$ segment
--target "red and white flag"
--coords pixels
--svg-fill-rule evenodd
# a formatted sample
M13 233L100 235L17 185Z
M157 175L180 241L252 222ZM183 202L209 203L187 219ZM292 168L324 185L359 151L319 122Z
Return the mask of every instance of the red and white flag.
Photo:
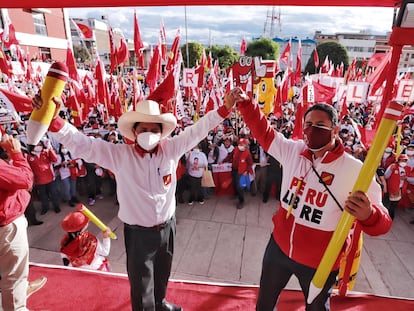
M240 55L245 55L245 53L247 49L247 44L245 38L243 38L241 43L240 50Z
M314 61L315 71L316 73L317 71L318 66L319 68L319 57L316 47L315 48L313 54Z
M283 51L279 57L279 61L280 61L288 65L290 56L291 46L291 41L290 39L288 43L285 47Z
M163 61L165 61L167 56L167 51L166 36L166 32L164 24L162 19L161 18L160 27L160 33L161 51L161 57Z
M144 46L141 36L139 26L138 19L135 9L134 11L134 48L135 54L138 60L138 63L139 67L144 68L144 60L142 50Z

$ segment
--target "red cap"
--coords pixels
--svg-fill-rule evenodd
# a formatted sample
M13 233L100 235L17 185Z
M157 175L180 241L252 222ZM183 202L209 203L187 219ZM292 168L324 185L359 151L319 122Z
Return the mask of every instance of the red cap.
M67 67L64 63L60 62L54 62L49 69L47 76L53 77L61 80L66 81L68 77L68 71Z
M239 139L238 145L247 146L248 144L248 140L244 138L240 138L242 139Z
M63 218L61 225L64 231L69 232L76 232L80 231L88 224L89 220L82 212L77 211L73 212L72 212Z

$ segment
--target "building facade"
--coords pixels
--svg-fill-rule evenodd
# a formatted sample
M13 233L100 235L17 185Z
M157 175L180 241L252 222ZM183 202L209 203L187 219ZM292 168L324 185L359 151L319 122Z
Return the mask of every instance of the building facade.
M0 27L2 32L7 25L9 20L12 23L15 29L16 38L24 52L29 54L30 59L34 60L49 61L64 61L66 58L66 52L67 48L71 43L70 30L68 20L66 16L65 9L61 8L47 9L33 8L31 9L0 9ZM13 50L9 52L13 55Z

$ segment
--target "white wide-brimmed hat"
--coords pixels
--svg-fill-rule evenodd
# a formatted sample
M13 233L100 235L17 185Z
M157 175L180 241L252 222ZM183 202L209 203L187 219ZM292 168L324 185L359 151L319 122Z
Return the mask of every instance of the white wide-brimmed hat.
M122 114L118 121L118 128L122 135L131 140L135 141L136 137L133 132L133 125L137 122L158 123L162 124L161 138L167 137L175 128L177 124L177 121L175 117L172 113L160 113L159 105L157 102L150 100L145 100L138 103L136 111L130 111Z

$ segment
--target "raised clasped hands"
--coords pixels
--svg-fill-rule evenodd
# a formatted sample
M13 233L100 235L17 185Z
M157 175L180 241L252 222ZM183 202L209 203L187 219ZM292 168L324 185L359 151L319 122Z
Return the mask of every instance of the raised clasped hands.
M227 109L229 109L233 108L235 104L239 101L243 101L248 99L248 97L246 93L239 87L235 87L235 88L228 92L225 96L225 105Z

